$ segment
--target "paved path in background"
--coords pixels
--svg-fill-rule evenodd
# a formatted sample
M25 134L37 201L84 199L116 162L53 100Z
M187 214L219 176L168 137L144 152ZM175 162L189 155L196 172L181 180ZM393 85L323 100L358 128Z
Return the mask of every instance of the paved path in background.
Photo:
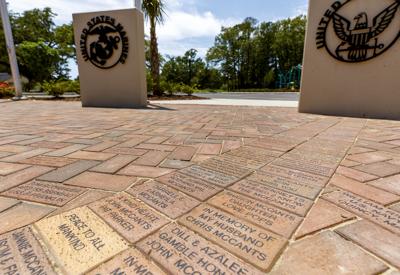
M196 93L197 96L205 97L209 98L218 99L236 99L259 100L264 100L293 101L298 101L299 99L299 93L293 92L283 92L275 93L277 92L263 93L252 93L242 92L244 93L238 92L229 92L225 93Z
M269 108L263 107L164 105L138 110L81 108L79 102L24 101L1 104L0 145L0 274L185 274L383 274L398 275L400 266L400 122L319 116L296 113L296 108Z
M166 105L173 104L196 105L216 105L237 106L270 107L298 107L299 93L236 93L213 93L195 94L201 97L210 98L207 100L186 100L156 101L152 101L152 103Z
M182 100L160 101L151 101L152 104L169 105L206 105L229 106L243 106L264 107L298 107L298 101L278 100L262 100L256 99L258 100L240 99L233 99L211 98L213 99L199 100Z

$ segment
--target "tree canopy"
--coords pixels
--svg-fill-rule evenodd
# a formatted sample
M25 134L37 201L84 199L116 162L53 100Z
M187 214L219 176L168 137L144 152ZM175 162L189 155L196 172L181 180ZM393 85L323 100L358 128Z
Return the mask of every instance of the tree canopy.
M203 59L196 49L190 49L181 56L163 56L159 54L156 30L156 25L163 21L164 11L164 1L160 0L143 1L143 8L151 26L150 36L146 41L146 59L148 82L149 89L159 95L162 91L160 81L175 84L181 84L202 89L233 89L274 88L278 76L301 64L303 54L306 20L305 15L272 22L259 22L255 19L250 17L245 19L242 23L229 27L222 27L220 34L216 36L214 44L207 52ZM28 78L31 83L25 88L29 89L41 82L67 79L69 75L68 61L75 56L75 51L72 24L65 24L57 27L54 21L55 15L50 8L28 10L20 14L11 12L10 16L21 74ZM3 30L0 21L0 72L9 71L8 57L5 43ZM159 72L161 66L161 78Z
M11 13L10 16L17 56L21 74L28 78L29 83L25 89L30 89L37 83L45 81L61 79L67 79L69 76L68 59L75 57L72 24L68 24L56 26L54 22L55 15L49 7L43 9L35 9L23 12L22 14L16 13ZM0 23L0 71L9 71L9 64L3 30Z
M302 63L305 33L306 20L305 16L300 16L292 19L291 18L274 22L263 22L259 24L255 18L246 18L243 23L227 28L223 28L220 34L216 37L214 46L207 53L207 61L219 68L229 89L258 88L273 87L275 78L278 73L287 71L293 67Z

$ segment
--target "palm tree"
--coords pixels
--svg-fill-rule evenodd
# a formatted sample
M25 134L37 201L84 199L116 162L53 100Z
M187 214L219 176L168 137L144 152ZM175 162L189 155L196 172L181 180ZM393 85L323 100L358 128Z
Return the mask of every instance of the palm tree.
M160 59L159 55L157 38L156 29L156 24L162 24L164 20L165 11L164 10L165 4L164 0L143 0L142 7L144 13L146 17L150 22L150 44L151 58L150 56L151 64L151 72L153 83L153 93L158 96L162 96L163 92L160 87Z

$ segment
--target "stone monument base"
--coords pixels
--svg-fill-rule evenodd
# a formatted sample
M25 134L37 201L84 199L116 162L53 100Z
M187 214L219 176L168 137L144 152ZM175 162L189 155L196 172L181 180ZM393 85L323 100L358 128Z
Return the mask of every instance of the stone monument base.
M82 107L138 108L147 106L147 94L145 64L144 33L144 21L143 14L137 9L122 10L77 14L73 14L74 26L74 31L81 89Z
M400 28L400 1L390 0L354 0L350 1L342 0L310 0L303 70L299 111L309 113L363 117L400 119L400 79L399 75L400 53L400 41L398 41Z

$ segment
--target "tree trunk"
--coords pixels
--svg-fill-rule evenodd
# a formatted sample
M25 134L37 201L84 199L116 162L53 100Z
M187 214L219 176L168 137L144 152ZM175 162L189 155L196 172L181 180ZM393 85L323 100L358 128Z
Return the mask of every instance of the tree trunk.
M153 94L157 96L162 96L163 92L160 87L160 62L159 58L158 45L156 33L156 22L154 18L151 18L150 26L151 42L150 40L151 60L151 71L153 83Z

